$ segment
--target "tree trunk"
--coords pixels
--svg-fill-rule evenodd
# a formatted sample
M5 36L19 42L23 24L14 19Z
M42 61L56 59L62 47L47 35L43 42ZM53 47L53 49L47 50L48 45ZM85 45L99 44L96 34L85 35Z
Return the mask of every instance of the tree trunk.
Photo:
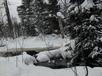
M64 37L64 32L63 28L62 21L60 17L58 17L59 25L62 37L63 39Z
M4 0L4 5L7 17L9 28L10 37L14 38L13 35L13 27L12 22L10 16L9 8L8 5L7 0Z

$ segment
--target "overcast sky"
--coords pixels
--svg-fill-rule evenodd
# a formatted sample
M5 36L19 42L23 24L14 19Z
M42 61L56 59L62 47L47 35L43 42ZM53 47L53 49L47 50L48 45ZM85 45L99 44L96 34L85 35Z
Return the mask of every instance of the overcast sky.
M18 21L20 21L17 11L17 6L20 6L21 4L21 0L7 0L8 2L10 11L11 17L16 17ZM3 0L0 0L0 4L2 4ZM3 13L6 13L4 12L6 11L2 10Z

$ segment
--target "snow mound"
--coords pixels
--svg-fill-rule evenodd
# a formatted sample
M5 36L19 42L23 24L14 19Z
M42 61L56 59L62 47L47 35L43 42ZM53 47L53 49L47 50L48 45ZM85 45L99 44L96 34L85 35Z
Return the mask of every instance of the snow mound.
M35 58L35 57L29 55L25 52L23 53L24 59L24 63L27 65L34 64L32 63L37 63L36 59Z
M59 69L55 69L57 70L48 68L47 67L35 66L31 64L29 65L25 65L22 61L22 55L19 56L15 57L3 58L5 57L0 57L0 76L69 76L67 75L71 76L75 76L74 72L72 71L76 68L72 67L74 68ZM89 76L102 76L102 68L101 67L93 68L93 69L88 67L89 72ZM76 67L78 75L79 76L85 76L85 67ZM28 55L26 54L24 54L24 57L28 57Z
M39 62L43 62L50 61L50 57L48 55L48 51L43 51L45 52L39 52L41 53L37 54L37 58L36 58Z

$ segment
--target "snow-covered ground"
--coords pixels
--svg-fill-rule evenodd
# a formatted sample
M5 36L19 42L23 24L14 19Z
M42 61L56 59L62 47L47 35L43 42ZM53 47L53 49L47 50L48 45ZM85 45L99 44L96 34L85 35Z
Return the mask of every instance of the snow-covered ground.
M37 56L37 58L36 58L39 62L50 61L51 58L55 57L59 57L61 56L65 59L66 57L70 57L71 55L71 53L66 51L65 50L70 46L65 46L67 47L63 46L68 43L72 42L72 43L71 47L72 46L74 45L72 41L69 40L69 38L66 38L62 39L61 36L56 35L52 34L53 35L48 35L44 36L40 35L35 37L20 37L13 40L14 39L9 39L9 37L6 41L5 39L1 42L5 45L7 46L1 47L0 48L1 56L3 56L2 54L6 52L13 52L22 51L22 49L17 50L17 48L23 48L23 53L25 48L27 52L27 49L29 52L28 48L29 48L31 52L31 48L42 48L40 49L50 47L56 47L56 46L60 48L56 49L50 51L46 49L47 50L43 50L44 52L39 51L41 52L35 56ZM35 57L29 57L25 59L25 63L27 64L32 63L36 63L36 59L35 61L34 58ZM33 50L34 52L34 49Z
M72 69L75 69L73 68L59 69L52 69L45 67L37 66L31 65L33 64L27 65L25 65L22 60L24 58L29 56L27 55L23 55L25 56L20 55L20 56L15 57L3 58L5 57L0 57L0 76L75 76L75 74ZM89 70L89 76L102 76L102 68L98 67L97 68L93 68L92 70L92 68L88 68ZM77 70L78 76L85 76L85 68L83 67L77 67Z
M48 35L44 36L42 35L35 37L20 37L13 40L14 39L11 39L7 38L9 39L4 39L2 40L2 44L6 45L6 46L1 48L0 46L0 51L5 51L1 49L6 49L19 48L40 48L53 47L59 47L63 46L67 43L69 43L69 39L68 38L62 39L61 36L59 36L52 34L53 35Z
M27 65L24 63L26 58L28 58L29 60L30 55L28 55L25 53L22 54L24 55L21 55L13 57L9 57L5 58L6 57L0 57L0 76L75 76L75 74L72 69L75 69L73 68L57 69L51 69L46 67L36 66L31 63L33 62L30 62L30 59L29 61L30 65ZM71 42L73 44L71 44L73 47L74 43L72 42L67 38L63 39L59 36L53 35L46 35L48 36L44 36L30 37L21 37L13 40L11 39L3 40L3 44L6 44L6 48L32 48L37 47L41 48L39 47L55 46L63 46L67 43ZM102 76L102 68L100 67L96 67L98 68L88 68L89 70L89 76ZM78 76L85 76L85 68L83 67L77 67ZM31 60L32 61L32 57Z

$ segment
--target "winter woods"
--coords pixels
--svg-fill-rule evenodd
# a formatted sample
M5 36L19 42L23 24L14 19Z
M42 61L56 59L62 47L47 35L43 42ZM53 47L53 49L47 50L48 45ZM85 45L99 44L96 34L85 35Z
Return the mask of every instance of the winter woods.
M9 22L5 24L1 19L0 28L0 35L4 35L4 37L12 37L14 38L22 36L30 37L33 36L37 36L41 35L43 36L42 38L45 42L46 44L46 39L44 38L46 35L50 35L55 34L59 36L60 34L63 39L71 38L69 40L70 42L68 43L66 42L68 46L67 47L64 45L61 46L55 50L44 50L44 52L41 52L37 54L34 60L31 57L31 61L36 61L35 60L36 58L38 62L49 61L50 61L50 59L58 58L64 60L66 60L66 63L68 63L68 65L75 66L79 66L81 65L93 67L98 66L102 66L100 63L101 63L102 51L102 0L22 0L22 4L21 5L17 7L18 14L21 20L21 21L19 24L16 20L16 19L11 17L9 13L9 9L7 7L8 4L6 3L4 4L7 14L6 12L7 18L7 22ZM28 61L29 63L29 59L27 59ZM75 41L74 42L74 43L71 42ZM7 29L9 30L4 30Z
M71 62L72 66L74 63L75 65L83 63L90 66L92 64L88 64L91 62L89 61L98 62L93 58L97 58L94 56L98 56L94 53L94 51L98 52L99 55L101 55L101 48L102 40L101 42L102 30L102 8L101 10L102 5L102 1L100 0L63 0L22 0L22 5L17 7L18 14L21 20L20 27L21 30L20 35L27 36L37 36L41 34L44 35L53 34L53 33L58 35L61 34L63 38L67 36L68 37L69 37L75 41L74 46L70 48L72 48L72 49L73 55ZM73 48L74 47L76 48L73 49ZM21 33L22 31L22 35ZM98 57L97 59L99 59ZM19 28L18 29L19 31Z
M102 76L102 23L102 0L0 0L0 75L3 76L55 76Z

